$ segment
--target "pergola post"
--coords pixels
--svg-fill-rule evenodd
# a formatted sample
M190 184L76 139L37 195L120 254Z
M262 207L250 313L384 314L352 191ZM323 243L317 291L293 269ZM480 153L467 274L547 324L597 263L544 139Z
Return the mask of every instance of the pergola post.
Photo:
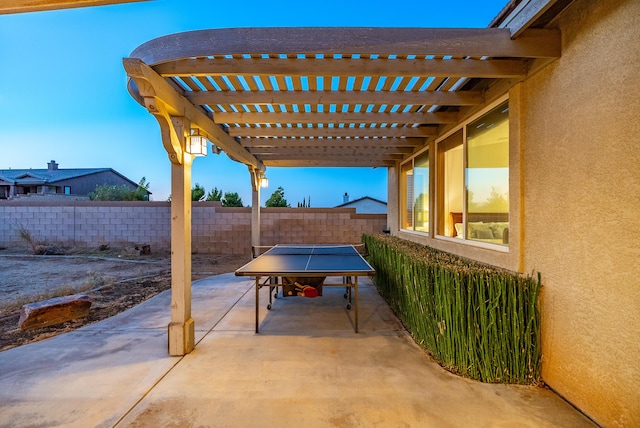
M263 176L263 172L255 168L249 167L251 177L252 191L252 196L251 239L251 243L252 247L260 246L261 239L260 236L260 183Z
M191 162L171 165L172 194L171 207L171 275L172 279L171 296L171 322L168 327L168 340L169 354L173 356L183 355L190 352L194 347L195 342L194 327L194 321L191 315Z
M171 321L168 327L168 351L171 356L180 356L190 352L195 346L194 320L191 316L191 211L192 204L191 197L191 168L193 160L193 156L182 151L181 156L181 162L171 162L171 275L172 279L171 294ZM181 146L185 148L184 141L191 125L183 118L171 118L172 127L176 132L172 134L181 140Z

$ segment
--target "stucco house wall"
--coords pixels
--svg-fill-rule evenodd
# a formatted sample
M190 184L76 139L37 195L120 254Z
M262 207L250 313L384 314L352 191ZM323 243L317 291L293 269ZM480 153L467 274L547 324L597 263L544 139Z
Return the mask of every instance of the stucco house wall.
M638 61L640 57L640 2L635 0L580 0L563 13L556 24L562 31L562 57L523 83L521 109L523 165L524 246L523 251L525 271L541 271L543 280L542 312L543 378L551 387L603 426L640 426L640 69Z
M562 56L509 90L510 124L510 247L503 251L480 248L469 243L465 245L448 238L400 230L399 168L389 168L389 227L394 235L490 264L525 273L540 272L542 276L541 310L542 322L542 375L546 384L603 427L640 427L640 68L637 63L640 56L640 0L576 0L551 23L550 27L560 29L562 39ZM435 165L436 144L431 142L430 152Z

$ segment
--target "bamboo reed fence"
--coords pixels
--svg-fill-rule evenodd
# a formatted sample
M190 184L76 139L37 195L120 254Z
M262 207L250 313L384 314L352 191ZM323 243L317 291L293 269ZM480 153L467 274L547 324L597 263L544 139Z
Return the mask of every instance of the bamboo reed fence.
M458 256L397 238L381 235L363 235L369 261L376 270L375 283L380 293L396 313L419 345L428 350L442 366L454 373L484 382L526 384L541 384L541 350L539 333L540 317L538 302L540 287L540 274L535 278L478 263Z

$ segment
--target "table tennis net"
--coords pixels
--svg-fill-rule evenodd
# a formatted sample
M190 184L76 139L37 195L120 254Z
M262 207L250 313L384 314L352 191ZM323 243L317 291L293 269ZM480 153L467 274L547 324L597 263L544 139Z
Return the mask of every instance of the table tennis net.
M357 255L358 251L351 245L316 245L312 246L292 245L277 245L268 250L265 254L280 255L327 255L331 256L344 255Z

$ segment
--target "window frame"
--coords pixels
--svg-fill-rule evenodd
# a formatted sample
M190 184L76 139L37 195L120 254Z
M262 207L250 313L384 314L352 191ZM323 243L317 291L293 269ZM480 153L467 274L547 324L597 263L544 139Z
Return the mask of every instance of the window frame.
M466 141L468 125L496 108L505 101L509 101L509 229L520 227L520 222L512 218L512 213L519 215L520 208L515 206L513 198L519 198L520 192L512 192L515 185L520 186L520 179L513 183L515 174L520 175L519 166L513 165L514 157L519 155L512 152L512 147L520 141L513 141L514 130L519 124L513 122L518 118L513 116L520 113L512 107L512 98L511 94L504 94L465 119L434 140L428 143L423 150L417 152L399 165L398 171L405 165L411 161L412 166L418 156L428 150L430 154L429 191L429 232L416 231L414 224L412 229L403 228L402 222L398 215L399 232L415 236L425 243L436 244L440 242L448 248L450 243L456 244L455 248L476 248L489 250L499 253L511 253L519 251L519 245L511 240L513 235L510 229L510 241L507 245L453 237L440 234L438 229L441 222L447 221L446 217L442 211L442 203L440 197L441 190L440 185L441 178L438 177L441 168L438 150L438 145L458 132L462 132L463 157L462 173L463 179L463 224L466 224L467 206L465 172L467 166ZM399 210L405 209L402 198L399 198Z
M403 232L419 234L421 236L433 236L433 176L433 157L429 145L418 151L409 158L400 164L398 169L399 173L399 219L399 230ZM429 163L428 186L428 217L427 215L428 231L424 231L416 230L415 194L412 196L412 205L411 209L412 215L412 220L410 229L404 227L404 213L406 210L404 203L406 200L406 185L404 181L403 171L408 164L411 164L411 169L415 181L415 159L428 152ZM415 182L414 180L413 189L415 193Z

